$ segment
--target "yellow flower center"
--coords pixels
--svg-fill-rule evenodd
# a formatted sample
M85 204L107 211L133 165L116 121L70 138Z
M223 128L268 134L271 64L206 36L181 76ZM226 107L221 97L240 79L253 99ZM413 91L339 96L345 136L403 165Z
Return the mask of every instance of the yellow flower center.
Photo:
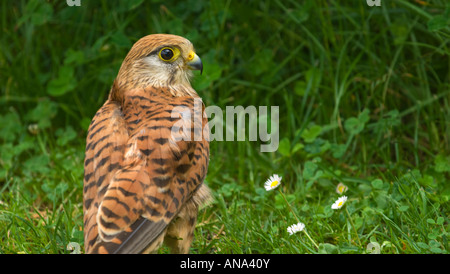
M342 201L338 203L338 207L340 207L344 204L343 203Z
M270 186L270 187L274 187L278 185L279 182L276 180L272 182Z

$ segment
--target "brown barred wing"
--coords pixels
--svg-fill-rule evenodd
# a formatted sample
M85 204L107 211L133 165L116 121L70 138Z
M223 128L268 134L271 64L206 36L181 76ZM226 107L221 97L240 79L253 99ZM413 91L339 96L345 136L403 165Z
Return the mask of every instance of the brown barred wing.
M98 209L97 222L100 237L102 241L98 242L94 250L101 253L139 253L144 251L143 247L149 247L166 232L167 227L181 209L192 197L202 183L206 175L209 155L209 143L203 134L207 119L202 116L203 110L203 104L196 108L194 97L165 97L160 94L154 95L150 92L142 90L134 92L125 99L123 112L130 136L127 142L121 166L115 173L110 182Z
M98 208L109 185L109 184L115 173L121 167L126 144L128 140L128 134L122 112L120 107L116 102L107 101L99 110L94 117L89 128L87 136L86 145L84 169L84 180L83 199L84 221L85 247L86 254L91 252L92 248L98 240L98 227L96 219Z

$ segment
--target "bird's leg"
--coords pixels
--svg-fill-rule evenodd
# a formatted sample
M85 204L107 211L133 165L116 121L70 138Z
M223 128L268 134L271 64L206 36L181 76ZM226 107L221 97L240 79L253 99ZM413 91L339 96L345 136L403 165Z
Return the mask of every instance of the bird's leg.
M164 230L142 253L145 254L156 254L158 250L162 245L164 241L164 237L166 236L166 231L168 230Z
M192 242L194 237L194 232L197 219L198 210L194 205L187 204L181 211L177 218L169 226L166 236L164 240L166 245L170 248L172 253L181 254L188 254Z

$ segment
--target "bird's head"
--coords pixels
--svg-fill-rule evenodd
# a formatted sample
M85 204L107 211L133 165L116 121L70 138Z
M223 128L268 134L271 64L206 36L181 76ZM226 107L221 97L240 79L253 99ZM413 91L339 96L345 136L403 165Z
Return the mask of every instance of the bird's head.
M191 42L185 38L176 35L162 34L152 34L142 38L135 43L124 60L118 74L113 87L119 90L139 88L145 88L149 86L168 88L175 94L190 94L194 92L190 84L190 79L193 75L192 70L203 70L203 66L200 58L195 52L194 48Z

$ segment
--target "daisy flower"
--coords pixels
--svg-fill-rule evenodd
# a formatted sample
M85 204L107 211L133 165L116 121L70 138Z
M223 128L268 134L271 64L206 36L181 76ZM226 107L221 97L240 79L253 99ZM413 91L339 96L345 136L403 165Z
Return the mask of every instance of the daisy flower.
M336 201L331 207L333 209L340 209L345 203L347 199L347 196L343 196L341 197L337 200Z
M339 183L337 186L336 191L338 194L342 194L348 190L348 187L342 183Z
M302 231L305 227L306 226L302 223L300 222L296 224L294 224L292 225L287 228L287 230L291 236L297 232Z
M280 177L276 174L274 174L265 182L264 186L267 191L270 191L274 189L279 186L281 181L282 177Z

